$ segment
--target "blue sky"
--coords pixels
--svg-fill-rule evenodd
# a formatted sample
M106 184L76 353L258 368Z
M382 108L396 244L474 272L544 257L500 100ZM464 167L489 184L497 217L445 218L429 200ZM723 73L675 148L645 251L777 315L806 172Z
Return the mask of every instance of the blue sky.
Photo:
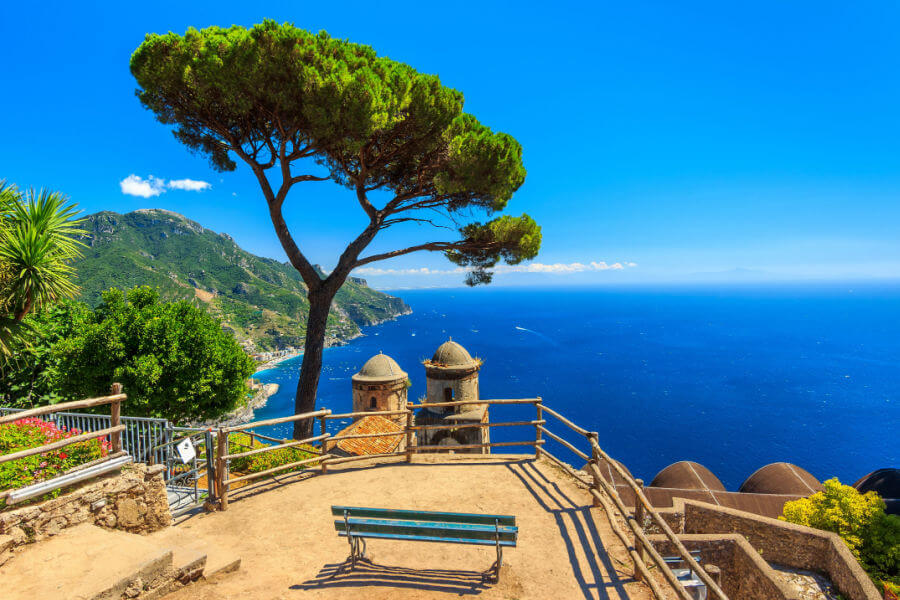
M212 229L228 233L253 253L284 259L254 180L246 168L220 175L178 143L136 100L127 60L146 32L184 31L188 26L249 25L268 17L371 45L382 54L434 74L466 95L466 110L494 129L509 132L523 144L528 178L509 206L510 214L529 213L543 226L544 248L530 272L500 273L495 282L501 285L613 283L631 281L695 281L705 279L856 279L900 277L900 35L900 5L884 2L755 2L742 4L717 2L522 3L394 3L379 9L373 3L217 2L79 4L6 2L0 10L0 58L6 91L0 96L0 177L22 186L44 186L64 191L87 212L157 207L178 211ZM301 248L316 262L329 266L365 222L352 194L330 183L310 183L293 188L285 212ZM364 276L379 287L458 285L462 279L440 255L416 254L374 265ZM172 187L149 198L124 194L121 182L134 175L145 182L151 175L167 182L189 179L211 184L199 192ZM429 239L430 232L414 225L376 240L374 250L390 249Z

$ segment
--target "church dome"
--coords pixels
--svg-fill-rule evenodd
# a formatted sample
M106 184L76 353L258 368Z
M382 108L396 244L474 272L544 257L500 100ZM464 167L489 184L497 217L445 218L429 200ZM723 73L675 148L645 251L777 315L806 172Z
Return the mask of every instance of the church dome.
M784 462L775 462L756 470L741 486L738 492L745 493L797 495L806 497L822 489L822 485L815 477L805 470L793 464Z
M399 380L405 380L409 375L402 370L394 359L382 353L379 353L368 360L363 366L358 373L352 376L353 382L385 382Z
M716 491L725 491L725 487L714 474L701 464L689 461L680 461L668 466L658 473L650 484L651 487Z
M439 346L435 352L431 360L432 366L453 367L468 367L474 365L476 362L464 347L451 339Z
M900 469L896 468L883 468L872 472L862 478L853 485L860 493L865 493L871 491L878 493L886 503L886 513L900 515Z

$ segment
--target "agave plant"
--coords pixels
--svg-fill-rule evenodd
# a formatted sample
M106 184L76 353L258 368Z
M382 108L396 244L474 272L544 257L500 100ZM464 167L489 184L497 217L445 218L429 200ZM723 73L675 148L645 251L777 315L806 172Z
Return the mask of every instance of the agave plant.
M73 296L79 291L72 279L74 271L69 262L80 256L83 243L76 238L85 233L80 227L82 220L77 218L78 211L66 196L57 192L29 190L24 193L0 180L0 355L9 353L11 340L21 328L22 321L30 312L59 299Z

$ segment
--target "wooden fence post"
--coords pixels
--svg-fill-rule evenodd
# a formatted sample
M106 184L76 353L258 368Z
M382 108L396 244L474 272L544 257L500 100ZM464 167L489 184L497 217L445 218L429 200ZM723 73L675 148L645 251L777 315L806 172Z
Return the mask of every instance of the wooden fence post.
M643 530L644 526L644 508L642 503L635 496L635 505L634 518L638 526ZM636 536L634 544L638 555L642 561L646 564L647 560L646 550L640 540ZM643 479L636 479L635 482L643 491L644 484ZM636 567L634 577L638 582L641 578L641 575L638 569Z
M219 502L219 509L223 511L227 509L228 500L227 479L228 479L226 461L223 457L228 454L228 434L220 427L217 433L217 452L216 475L216 491Z
M539 422L543 420L543 413L542 398L538 396L536 406L536 421L539 421L535 426L536 433L535 442L535 459L540 459L542 448L540 443L542 440L542 426Z
M115 400L111 405L111 427L118 427L121 423L121 400ZM118 453L122 451L122 445L121 430L111 434L111 439L112 453ZM117 395L122 393L123 387L121 383L116 382L111 385L110 392L111 395Z
M405 447L406 455L406 462L412 462L413 446L412 442L414 421L414 413L412 409L408 409L406 417L406 449Z
M599 435L597 432L589 432L587 436L590 441L596 442L591 444L591 459L588 463L595 465L599 471L600 468L601 460L597 450ZM598 477L592 468L590 469L594 489L596 489L598 493L602 493L602 487L598 481L597 482ZM601 505L600 501L595 497L593 497L593 506L597 507Z
M326 433L327 415L319 416L320 426L321 431L320 433L324 435ZM321 471L322 475L327 473L327 459L323 458L320 463ZM326 449L327 439L323 441L321 446L322 450L322 455L326 454Z

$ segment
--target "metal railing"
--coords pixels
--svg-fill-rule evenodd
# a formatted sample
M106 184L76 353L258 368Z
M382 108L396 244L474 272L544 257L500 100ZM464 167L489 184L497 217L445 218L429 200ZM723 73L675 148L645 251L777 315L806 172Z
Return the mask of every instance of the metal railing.
M33 485L38 485L42 494L86 479L101 471L120 467L120 459L126 455L122 448L122 433L125 428L121 423L120 412L121 402L128 398L122 392L122 384L114 383L108 396L80 400L18 411L8 412L0 417L0 425L14 422L21 419L36 417L42 418L46 415L57 414L68 409L80 409L106 405L110 406L110 415L106 424L110 426L74 435L52 442L6 454L0 455L0 464L61 449L74 444L108 436L110 440L110 449L106 456L75 467L52 478ZM5 498L8 503L33 496L31 485L0 491L0 498Z
M168 458L164 444L171 441L173 430L177 429L168 420L157 418L120 416L120 423L126 427L121 431L122 450L128 453L135 461L153 464L165 464ZM93 432L111 427L111 415L65 412L43 414L42 419L67 430L77 429L83 432ZM0 407L0 416L21 413L29 409Z

